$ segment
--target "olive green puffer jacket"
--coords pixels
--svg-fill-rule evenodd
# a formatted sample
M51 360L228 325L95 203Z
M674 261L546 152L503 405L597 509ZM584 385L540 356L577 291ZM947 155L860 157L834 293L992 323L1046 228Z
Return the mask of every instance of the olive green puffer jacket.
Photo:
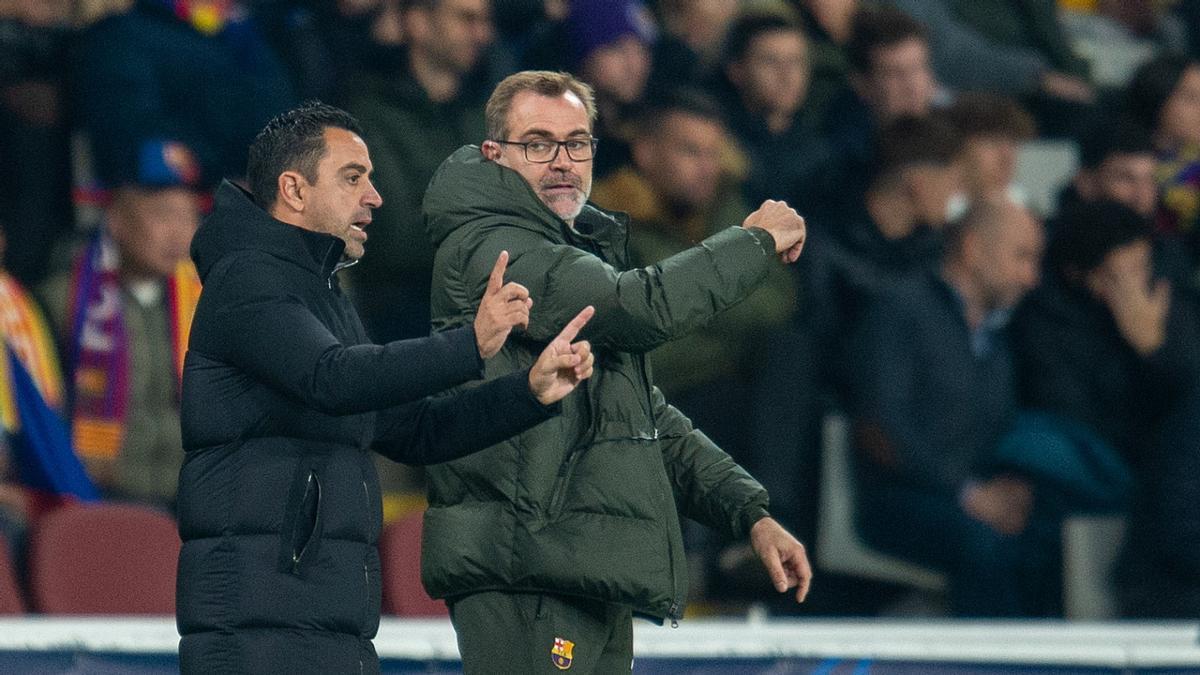
M573 229L543 205L519 174L483 159L477 146L465 146L448 158L432 179L423 204L427 228L436 247L431 310L435 331L470 323L500 251L511 254L506 279L526 285L534 301L528 330L510 338L501 352L485 364L487 380L527 366L581 308L593 304L597 312L581 336L591 341L597 358L593 376L563 401L563 414L480 453L428 469L430 506L425 516L422 579L431 596L451 598L486 590L558 593L629 605L636 612L661 619L681 617L687 582L679 519L683 514L740 539L767 510L766 491L676 409L667 404L653 383L645 352L707 322L717 313L746 297L777 263L772 237L763 230L731 227L655 265L627 271L625 218L586 206Z

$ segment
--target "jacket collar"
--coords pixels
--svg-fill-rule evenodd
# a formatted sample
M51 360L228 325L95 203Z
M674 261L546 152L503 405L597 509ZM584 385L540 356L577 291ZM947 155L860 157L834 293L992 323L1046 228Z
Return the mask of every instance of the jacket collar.
M478 146L468 145L461 148L444 161L431 180L423 205L427 230L434 244L439 245L451 232L468 223L497 221L537 232L554 240L575 245L590 243L586 248L610 248L615 245L623 249L627 234L627 219L623 214L604 211L589 203L585 205L573 228L546 206L517 172L483 158Z
M213 211L204 220L191 245L191 256L203 281L214 265L224 256L243 250L260 251L289 262L329 280L335 272L349 265L342 262L345 246L342 240L329 234L313 232L279 221L255 204L247 191L226 180L219 187L215 195Z

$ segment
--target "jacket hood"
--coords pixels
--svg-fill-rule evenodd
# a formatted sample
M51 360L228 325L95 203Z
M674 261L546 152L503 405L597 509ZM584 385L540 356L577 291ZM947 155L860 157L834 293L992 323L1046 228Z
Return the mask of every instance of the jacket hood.
M449 156L436 171L425 194L423 208L427 232L436 249L453 231L466 224L502 224L529 229L561 242L575 238L570 227L541 201L521 175L514 171L484 158L478 145L466 145ZM603 228L624 227L621 221L587 203L577 220L576 224L587 224L586 229L597 236Z
M291 262L326 278L337 270L345 245L341 239L328 234L308 231L275 219L253 202L248 192L227 180L222 182L215 194L213 211L204 219L191 244L190 253L202 283L215 265L223 258L241 251L253 251L267 254Z
M439 246L455 229L470 222L489 221L503 222L545 233L552 233L555 239L561 239L566 224L537 198L535 193L517 172L485 159L478 145L466 145L451 154L436 171L425 194L423 206L427 231L434 246Z

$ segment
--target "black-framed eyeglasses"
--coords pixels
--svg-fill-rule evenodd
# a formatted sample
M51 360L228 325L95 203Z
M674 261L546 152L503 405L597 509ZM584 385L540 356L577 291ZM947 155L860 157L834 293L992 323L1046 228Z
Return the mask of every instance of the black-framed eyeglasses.
M539 140L525 142L498 140L494 142L501 144L522 146L526 160L532 163L548 163L554 161L558 155L560 148L564 149L571 161L582 162L593 160L599 139L592 137L571 138L565 141Z

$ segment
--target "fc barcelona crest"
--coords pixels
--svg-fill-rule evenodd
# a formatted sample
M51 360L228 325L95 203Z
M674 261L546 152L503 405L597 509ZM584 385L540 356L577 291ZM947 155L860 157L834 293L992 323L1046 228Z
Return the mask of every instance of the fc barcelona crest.
M574 643L568 640L562 638L556 637L551 650L551 659L553 664L562 671L570 668L573 662L573 651Z

